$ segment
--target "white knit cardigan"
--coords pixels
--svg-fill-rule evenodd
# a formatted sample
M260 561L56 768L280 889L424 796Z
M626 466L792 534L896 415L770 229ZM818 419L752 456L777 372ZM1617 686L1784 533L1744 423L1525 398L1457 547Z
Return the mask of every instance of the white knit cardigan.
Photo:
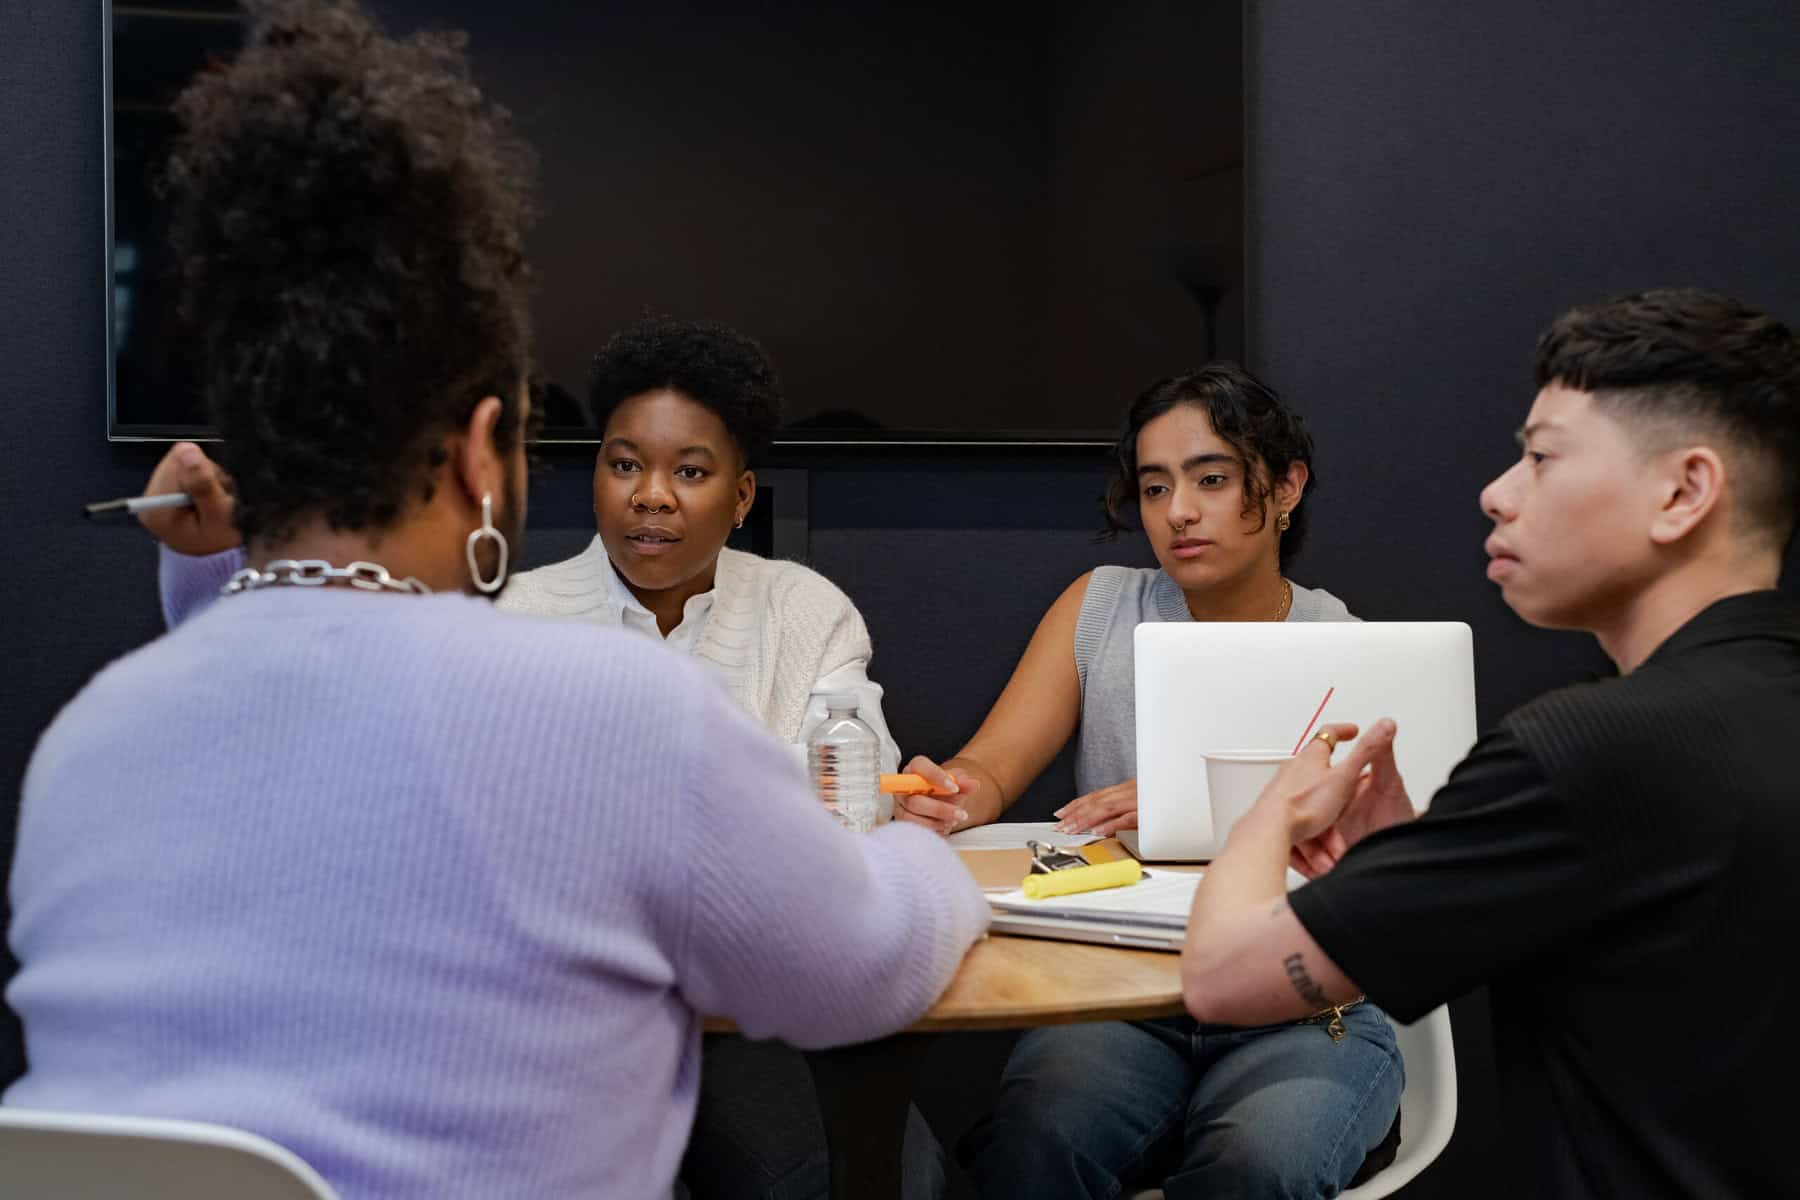
M828 579L803 565L724 548L717 561L713 606L691 652L718 669L731 696L743 709L784 742L798 742L814 683L841 666L871 658L871 640L861 615L847 596ZM500 609L526 614L580 619L616 625L618 612L610 605L612 565L598 536L586 550L571 558L513 576L499 601Z

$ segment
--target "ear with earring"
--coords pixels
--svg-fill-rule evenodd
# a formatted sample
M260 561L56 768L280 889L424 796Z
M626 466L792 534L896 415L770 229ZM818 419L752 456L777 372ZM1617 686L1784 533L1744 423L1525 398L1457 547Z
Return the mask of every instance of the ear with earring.
M467 561L474 586L486 595L499 591L507 576L509 547L506 538L492 523L492 493L484 493L482 500L482 525L469 534L465 546ZM490 540L496 545L497 563L495 573L491 579L484 579L477 559L477 547L482 540Z

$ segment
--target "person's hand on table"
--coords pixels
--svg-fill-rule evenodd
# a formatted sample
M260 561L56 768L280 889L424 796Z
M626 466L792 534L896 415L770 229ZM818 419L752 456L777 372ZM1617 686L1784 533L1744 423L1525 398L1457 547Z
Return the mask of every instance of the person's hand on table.
M235 505L234 486L230 476L193 443L180 441L171 447L160 460L145 487L144 496L187 492L193 500L192 508L159 509L136 514L143 526L165 546L180 554L201 557L239 547L242 538L233 521Z
M1331 870L1348 849L1376 830L1413 819L1415 815L1392 751L1397 732L1394 721L1383 718L1359 739L1357 725L1347 724L1326 725L1322 730L1348 749L1343 762L1331 765L1332 747L1317 735L1275 776L1257 802L1284 804L1294 842L1290 865L1308 878L1315 878Z
M980 790L979 780L958 768L946 768L922 755L913 757L903 768L903 772L920 776L933 785L936 794L904 794L895 796L893 819L913 822L945 836L969 822L969 816L958 797Z
M1138 828L1137 782L1133 779L1085 794L1056 810L1053 814L1058 820L1053 832L1109 837L1120 830Z

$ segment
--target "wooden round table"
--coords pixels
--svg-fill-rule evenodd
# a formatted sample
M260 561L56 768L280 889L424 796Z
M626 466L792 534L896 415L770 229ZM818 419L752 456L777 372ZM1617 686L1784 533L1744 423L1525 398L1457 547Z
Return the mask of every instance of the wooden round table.
M1183 1011L1178 954L1036 938L995 935L973 945L943 996L908 1032L945 1032L1014 1029L1092 1021L1144 1019L1177 1015Z
M972 947L942 998L903 1033L860 1045L806 1052L827 1136L833 1197L900 1197L903 1131L918 1072L936 1034L1016 1029L1091 1021L1167 1017L1183 1013L1178 954L996 934ZM731 1032L732 1023L708 1018L708 1032Z

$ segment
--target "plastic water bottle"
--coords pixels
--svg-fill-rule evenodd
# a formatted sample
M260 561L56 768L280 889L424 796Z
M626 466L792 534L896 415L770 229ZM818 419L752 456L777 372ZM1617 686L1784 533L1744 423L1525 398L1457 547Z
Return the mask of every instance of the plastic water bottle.
M879 806L879 740L872 728L857 717L856 697L849 693L833 693L823 696L828 715L807 741L808 769L822 803L842 824L856 832L868 832L874 828Z

